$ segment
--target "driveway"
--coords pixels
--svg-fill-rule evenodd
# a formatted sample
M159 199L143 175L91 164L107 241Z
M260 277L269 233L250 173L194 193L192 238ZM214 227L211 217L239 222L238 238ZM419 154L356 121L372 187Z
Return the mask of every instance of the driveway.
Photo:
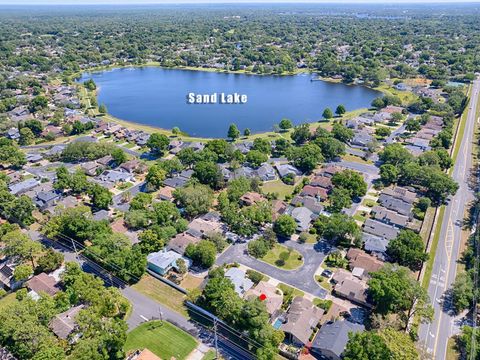
M113 196L113 207L118 210L125 212L128 211L129 207L129 203L128 202L126 203L122 201L123 194L128 193L130 193L131 198L132 198L137 194L142 191L143 188L146 182L142 180L142 182L133 186L119 194Z
M247 244L235 244L231 246L222 254L218 258L216 264L219 265L236 262L251 268L279 281L321 298L325 298L329 292L316 283L314 276L316 271L323 261L323 260L332 248L325 243L309 244L300 244L294 241L288 240L280 244L293 248L301 253L303 257L304 263L299 269L293 270L283 270L247 255Z

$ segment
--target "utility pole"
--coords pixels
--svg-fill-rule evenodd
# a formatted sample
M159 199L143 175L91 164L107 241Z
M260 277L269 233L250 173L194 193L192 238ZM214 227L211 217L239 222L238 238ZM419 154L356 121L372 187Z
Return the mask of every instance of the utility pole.
M218 343L217 326L217 320L218 319L214 318L214 341L215 347L216 359L219 359L218 348Z

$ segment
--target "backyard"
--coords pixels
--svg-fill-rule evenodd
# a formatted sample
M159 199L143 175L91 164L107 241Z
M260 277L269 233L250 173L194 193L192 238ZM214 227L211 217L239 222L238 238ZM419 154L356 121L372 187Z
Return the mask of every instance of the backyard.
M128 334L124 349L127 352L139 349L148 349L162 359L169 359L173 358L180 360L184 359L196 348L197 344L196 340L190 335L182 330L167 322L159 321L151 321L142 324L133 330Z

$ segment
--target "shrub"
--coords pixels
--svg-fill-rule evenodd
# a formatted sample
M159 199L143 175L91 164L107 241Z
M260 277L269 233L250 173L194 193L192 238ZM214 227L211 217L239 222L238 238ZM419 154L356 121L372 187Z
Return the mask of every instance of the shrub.
M258 284L259 282L263 280L264 277L262 273L250 269L246 271L246 275L254 284Z

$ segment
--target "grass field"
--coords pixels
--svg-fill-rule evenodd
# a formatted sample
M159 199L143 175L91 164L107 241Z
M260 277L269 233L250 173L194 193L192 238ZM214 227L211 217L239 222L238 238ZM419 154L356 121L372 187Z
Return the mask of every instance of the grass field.
M456 360L460 359L460 355L456 347L456 344L454 338L449 338L448 340L447 347L446 360Z
M189 354L196 348L197 344L196 340L190 335L182 330L167 322L155 321L151 321L140 325L129 333L128 333L126 342L124 348L126 352L134 350L147 348L158 356L163 359L170 359L174 357L179 360L186 359Z
M291 270L295 269L299 267L303 264L303 260L301 254L295 250L284 246L277 243L262 259L264 261L279 268L287 270Z
M435 229L434 238L433 236L432 242L429 253L430 254L429 258L426 263L426 266L424 276L422 280L422 287L428 289L433 268L434 260L440 237L441 227L443 222L446 206L442 205L439 210L439 212Z
M278 179L279 180L269 181L264 183L261 188L264 193L278 193L279 197L282 201L286 197L284 196L292 194L294 187L293 185L289 185L285 184L282 180Z
M214 360L216 359L216 355L214 350L210 350L203 356L202 360Z
M16 302L17 302L16 297L14 293L11 293L0 299L0 312Z
M277 285L277 289L278 287L284 294L285 295L292 294L292 296L293 298L297 296L303 296L304 294L304 292L300 290L287 285L283 283L281 283Z
M185 295L168 285L153 277L149 275L145 275L138 283L132 286L136 290L158 302L183 315L188 316L186 309L183 303Z

